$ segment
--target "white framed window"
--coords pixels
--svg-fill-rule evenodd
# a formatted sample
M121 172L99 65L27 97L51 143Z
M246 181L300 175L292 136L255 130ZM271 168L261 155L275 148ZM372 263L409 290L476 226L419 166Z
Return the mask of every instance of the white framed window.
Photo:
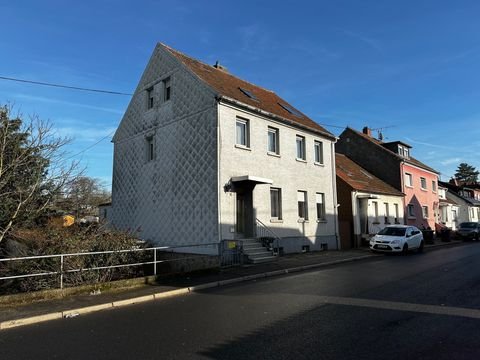
M171 78L169 77L162 81L163 85L163 98L164 102L169 101L171 98Z
M279 129L271 127L268 127L268 152L274 154L279 155Z
M271 218L274 219L278 220L282 219L282 204L281 189L279 188L270 188L271 206Z
M236 144L241 146L248 147L249 147L249 121L245 119L237 118L236 121Z
M427 185L426 178L422 177L420 177L420 182L421 188L425 190L427 189Z
M318 140L314 141L314 162L318 164L322 164L324 163L323 156L323 143L320 141L316 141Z
M413 218L415 218L415 209L413 204L408 204L407 207L407 213L408 217Z
M308 220L308 209L307 196L307 192L305 191L297 191L298 207L298 216L300 220Z
M389 224L390 223L389 218L390 217L389 210L389 203L384 203L384 222L385 224Z
M147 110L150 109L152 109L154 106L154 89L155 88L151 87L146 90L147 106Z
M457 221L457 211L456 209L452 209L452 221Z
M413 179L412 174L408 173L405 173L405 186L409 187L413 187Z
M428 206L422 206L422 216L424 219L428 219L429 214L428 211Z
M378 215L378 203L377 201L373 201L372 203L373 209L374 222L377 223L379 222Z
M394 206L395 218L394 220L395 224L399 224L399 208L398 204L395 203Z
M326 220L325 201L325 194L323 193L316 193L316 200L317 216L317 220L320 221L324 221Z
M300 160L306 160L305 143L305 137L298 135L296 137L296 158Z
M432 191L435 192L437 191L437 185L435 180L432 180Z

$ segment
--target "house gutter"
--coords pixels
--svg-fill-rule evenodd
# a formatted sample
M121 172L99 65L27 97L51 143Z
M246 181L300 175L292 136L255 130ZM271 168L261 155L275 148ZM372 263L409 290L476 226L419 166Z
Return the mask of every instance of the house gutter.
M337 138L333 135L329 133L323 132L317 129L312 128L298 123L283 117L258 108L241 102L232 98L223 95L219 95L216 97L218 102L222 102L223 101L258 114L269 117L273 119L301 129L316 133L331 140L336 142Z

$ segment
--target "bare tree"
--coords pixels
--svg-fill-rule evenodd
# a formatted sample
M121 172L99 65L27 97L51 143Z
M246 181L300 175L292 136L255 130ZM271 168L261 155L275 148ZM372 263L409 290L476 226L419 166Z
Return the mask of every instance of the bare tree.
M74 162L68 163L65 159L64 147L70 139L55 136L50 122L42 120L36 115L31 116L25 121L20 114L11 118L12 106L2 106L0 110L0 243L14 227L30 222L44 210L59 190L68 182L78 175L78 163Z
M65 185L63 195L64 200L63 203L63 209L73 213L78 218L85 215L97 215L97 206L110 200L111 195L103 186L100 180L98 179L85 176L79 176L72 181Z

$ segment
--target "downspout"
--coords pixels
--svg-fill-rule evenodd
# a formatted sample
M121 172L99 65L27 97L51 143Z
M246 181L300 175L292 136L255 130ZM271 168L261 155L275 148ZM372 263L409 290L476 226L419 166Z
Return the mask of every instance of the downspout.
M337 193L336 180L336 176L335 153L335 144L338 138L336 138L331 144L331 158L332 174L332 178L333 196L334 220L335 236L337 244L337 249L341 251L341 244L339 235L338 222L338 207L337 209L338 204Z
M401 189L402 193L407 194L405 193L404 180L404 165L405 161L403 159L400 163L400 168L401 172L400 175L400 179ZM406 200L406 196L403 196L403 205L404 221L404 225L407 225L407 221L408 215Z
M220 174L221 158L221 131L219 117L219 105L220 101L217 97L215 100L216 113L215 118L216 116L217 140L217 209L218 213L217 218L218 236L219 250L222 239L222 225L221 227L222 222L221 199L221 194L222 188L220 184L221 178Z

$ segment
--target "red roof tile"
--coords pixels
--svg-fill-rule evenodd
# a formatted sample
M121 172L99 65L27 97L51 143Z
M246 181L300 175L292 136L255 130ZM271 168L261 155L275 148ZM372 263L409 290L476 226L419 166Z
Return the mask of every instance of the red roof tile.
M378 178L367 171L343 154L335 154L336 164L336 175L355 190L378 194L394 195L399 196L404 196L404 194Z
M181 62L204 82L212 88L220 95L267 112L275 115L294 125L307 128L316 132L319 132L329 137L335 137L334 135L321 126L271 91L250 83L230 74L225 71L203 63L171 48L167 45L161 44L165 49ZM248 92L252 94L254 98L248 96ZM287 110L289 107L292 111Z

